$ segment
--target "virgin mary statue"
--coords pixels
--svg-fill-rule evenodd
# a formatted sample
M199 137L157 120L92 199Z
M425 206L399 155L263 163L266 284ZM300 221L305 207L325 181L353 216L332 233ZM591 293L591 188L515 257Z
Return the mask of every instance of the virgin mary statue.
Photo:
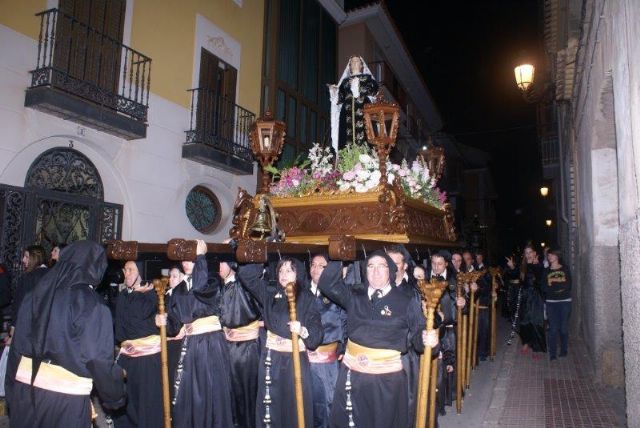
M349 61L337 85L329 85L331 108L331 132L332 146L335 152L349 144L362 144L366 143L363 107L374 100L379 88L378 84L361 56L352 56Z

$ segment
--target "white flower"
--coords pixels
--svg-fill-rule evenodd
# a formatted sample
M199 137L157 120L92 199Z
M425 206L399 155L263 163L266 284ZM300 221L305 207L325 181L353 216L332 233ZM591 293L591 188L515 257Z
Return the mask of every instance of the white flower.
M361 154L360 153L359 158L360 163L365 164L369 163L373 160L372 159L369 155L365 154Z
M395 175L392 173L388 173L387 178L388 184L393 184L393 182L395 179Z
M369 180L374 181L377 183L379 183L381 176L381 172L378 170L374 170L371 174Z
M366 185L359 183L358 182L355 186L355 191L359 193L364 193L368 191L369 190L366 186Z
M366 170L367 169L362 169L357 172L357 178L359 181L363 181L368 180L371 174L370 171Z

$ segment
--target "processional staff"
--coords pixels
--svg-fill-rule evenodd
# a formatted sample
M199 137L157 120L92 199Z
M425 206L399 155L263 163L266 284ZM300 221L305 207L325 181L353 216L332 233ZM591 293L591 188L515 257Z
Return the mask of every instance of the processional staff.
M292 348L292 357L294 373L294 383L295 389L296 405L298 424L297 423L298 428L305 428L304 407L302 387L301 364L299 350L299 335L295 332L291 332ZM289 306L289 317L291 322L297 321L296 303L295 296L295 283L288 283L285 288L285 291Z
M462 356L466 355L464 349L464 343L463 339L467 339L463 335L464 327L463 322L462 307L456 305L456 409L458 414L462 412L463 397L464 362ZM464 282L464 273L458 273L456 277L457 284L456 289L456 300L462 297Z
M430 382L431 370L432 348L426 345L424 351L420 358L419 383L418 383L416 419L415 424L416 428L424 428L427 420L427 408L429 391L435 399L435 384L432 392L430 391L432 383ZM447 285L446 281L441 281L433 279L428 283L424 280L418 280L418 289L422 298L422 308L426 321L426 332L433 330L434 320L434 313L443 291ZM435 421L435 418L429 417L430 428ZM436 366L437 360L434 364Z
M168 364L167 339L166 328L165 323L162 323L159 328L160 329L161 349L161 379L162 387L163 409L163 414L164 428L170 428L171 424L169 387ZM161 279L154 279L153 283L158 299L158 314L162 317L166 316L165 305L165 294L168 284L168 278L163 278Z

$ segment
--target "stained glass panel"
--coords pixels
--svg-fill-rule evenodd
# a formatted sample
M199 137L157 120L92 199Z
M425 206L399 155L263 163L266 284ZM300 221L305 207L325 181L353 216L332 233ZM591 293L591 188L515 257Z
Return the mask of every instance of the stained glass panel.
M187 196L185 206L187 217L194 228L202 233L209 233L213 232L220 222L221 212L219 201L215 195L208 189L202 186L196 186L191 190Z

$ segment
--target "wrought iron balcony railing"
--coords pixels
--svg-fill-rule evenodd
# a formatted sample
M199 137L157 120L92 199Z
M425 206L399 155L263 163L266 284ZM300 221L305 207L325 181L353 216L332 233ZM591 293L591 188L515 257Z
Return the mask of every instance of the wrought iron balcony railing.
M226 154L251 162L253 161L253 155L250 148L249 133L251 125L255 120L255 114L237 105L229 99L221 96L215 91L204 88L190 89L191 103L190 127L186 134L186 143L201 143L212 147Z
M555 135L551 137L541 138L540 143L541 161L543 167L548 167L553 166L558 164L559 160L559 148L558 139Z
M150 84L151 59L144 55L126 46L116 39L93 28L81 21L56 9L50 9L37 14L41 19L36 69L31 72L32 76L31 88L52 87L110 109L141 122L146 122L147 118Z

